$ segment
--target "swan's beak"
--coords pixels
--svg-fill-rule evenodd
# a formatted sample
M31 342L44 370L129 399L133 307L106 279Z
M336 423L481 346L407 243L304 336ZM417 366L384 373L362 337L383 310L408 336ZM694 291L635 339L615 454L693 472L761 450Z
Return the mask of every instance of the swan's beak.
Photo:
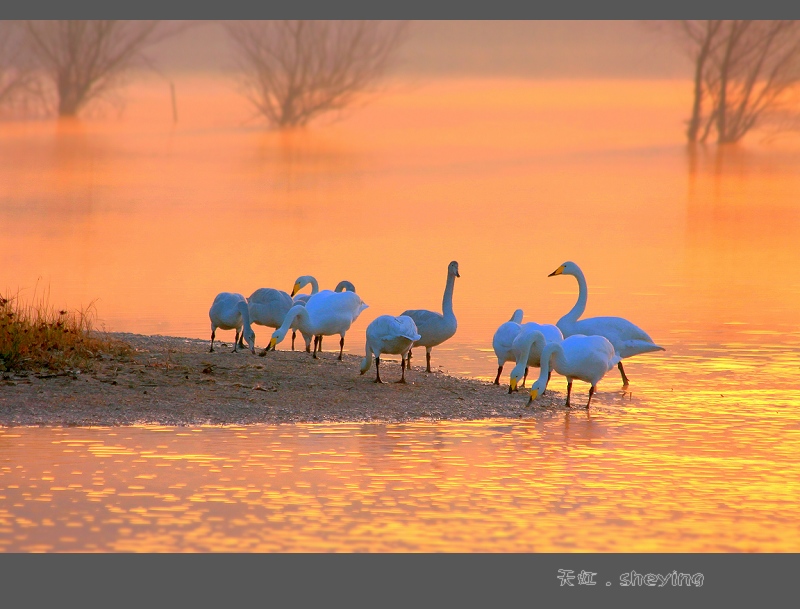
M565 269L565 265L560 265L555 271L548 275L548 277L554 276L562 274Z
M533 401L535 400L538 395L538 390L534 389L530 391L530 397L526 407L530 406Z
M300 287L298 283L295 283L292 290L291 295L291 297L295 297L293 296L299 291Z
M270 342L267 348L267 351L272 350L274 350L277 343L277 339L273 337L274 338L271 338Z
M517 383L516 379L512 378L510 381L510 392L512 392L516 390L517 388Z
M253 344L250 349L252 354L255 354L255 349L254 344Z

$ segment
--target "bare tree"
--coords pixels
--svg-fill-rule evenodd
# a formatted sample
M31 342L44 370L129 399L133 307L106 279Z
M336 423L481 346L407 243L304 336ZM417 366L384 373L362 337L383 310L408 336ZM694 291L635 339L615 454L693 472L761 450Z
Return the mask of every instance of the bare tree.
M690 142L705 141L713 128L719 143L737 142L753 128L779 115L787 115L784 105L791 90L800 84L800 20L706 20L672 22L683 39L689 42L689 49L695 65L693 110L687 126L687 138Z
M31 46L46 77L52 82L56 90L58 114L62 116L74 116L91 101L101 96L120 84L120 79L130 68L146 63L141 51L149 45L175 33L175 28L161 28L159 21L102 20L52 20L48 21L29 21L25 23Z
M237 54L246 96L270 123L279 128L305 125L320 114L344 108L353 102L360 93L370 88L385 72L395 52L403 40L407 27L406 22L285 20L281 21L238 21L225 23Z
M13 110L26 110L31 104L32 99L37 98L38 86L33 63L25 53L21 24L13 21L0 21L0 107Z

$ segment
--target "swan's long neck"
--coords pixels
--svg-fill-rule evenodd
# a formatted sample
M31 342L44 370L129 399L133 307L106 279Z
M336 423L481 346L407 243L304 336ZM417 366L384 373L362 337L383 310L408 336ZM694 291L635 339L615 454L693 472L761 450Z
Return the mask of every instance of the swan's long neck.
M540 343L544 347L546 343L544 336L540 331L531 331L526 334L521 342L521 356L519 359L527 364L528 359L530 356L530 352L535 342Z
M362 373L364 373L369 370L372 364L373 357L373 353L371 347L369 339L367 339L365 348L366 352L365 357L362 361L361 367L360 369Z
M295 319L300 317L303 322L308 322L308 314L304 305L294 305L287 313L280 327L276 331L274 335L275 336L279 337L278 343L282 341Z
M534 343L539 342L543 347L547 344L544 335L538 331L532 331L525 334L519 344L520 350L513 373L514 371L518 371L520 373L527 367L530 353Z
M312 288L311 293L312 295L318 293L319 291L318 281L312 276L313 277L309 277L309 284L310 282Z
M455 279L455 275L448 273L447 281L443 296L442 307L443 315L448 318L455 318L453 307L453 294Z
M540 362L540 373L538 381L545 383L545 387L552 367L552 360L554 355L557 360L563 358L563 347L558 343L547 343L542 351Z
M522 309L517 309L514 313L510 319L511 322L514 322L518 324L521 324L523 317L524 314Z
M588 298L588 290L586 281L581 269L577 269L573 274L578 282L579 292L578 298L575 304L569 312L561 318L566 321L575 322L585 311Z
M240 302L237 305L240 311L242 317L243 323L243 330L248 332L248 333L252 331L248 305L246 301Z

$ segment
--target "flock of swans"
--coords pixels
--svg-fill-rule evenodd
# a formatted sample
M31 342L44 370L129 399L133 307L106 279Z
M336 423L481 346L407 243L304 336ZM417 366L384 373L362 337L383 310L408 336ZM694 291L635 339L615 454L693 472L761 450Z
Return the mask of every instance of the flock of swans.
M571 275L578 281L579 293L576 305L555 324L522 323L523 309L516 309L510 320L500 325L493 337L493 347L499 364L494 384L499 385L504 363L512 361L516 364L509 376L509 394L524 387L530 366L541 369L538 377L531 387L527 407L546 390L553 371L567 378L566 406L569 407L573 381L577 379L590 384L589 397L585 407L589 407L598 382L616 366L619 370L625 388L630 384L621 360L635 355L665 349L655 343L645 331L624 318L607 316L579 319L585 310L588 296L587 280L577 264L567 261L548 276ZM342 360L345 335L367 305L356 292L354 285L348 281L341 281L334 290L320 290L314 276L306 275L297 279L290 294L274 288L259 288L247 299L240 293L223 292L217 295L209 311L211 323L211 352L213 352L216 329L236 330L233 352L246 346L255 354L254 324L275 328L269 343L262 356L282 342L291 328L293 351L297 330L302 334L306 349L316 359L324 335L340 335L338 360ZM398 316L382 315L374 319L366 329L366 353L359 368L362 375L370 369L374 358L376 370L375 382L380 384L380 359L383 354L401 355L401 378L396 382L405 383L405 372L411 363L413 347L426 348L426 372L431 372L431 350L453 336L458 328L452 304L455 279L460 277L457 261L449 263L441 313L423 309L409 309ZM311 284L311 294L299 294L300 289Z

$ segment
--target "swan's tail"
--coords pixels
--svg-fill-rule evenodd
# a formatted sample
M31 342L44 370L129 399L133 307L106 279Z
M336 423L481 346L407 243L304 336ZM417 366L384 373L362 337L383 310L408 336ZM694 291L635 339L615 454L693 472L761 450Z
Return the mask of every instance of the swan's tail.
M619 346L618 351L624 359L625 358L640 354L657 351L665 351L665 348L651 342L640 340L630 340L622 342Z

